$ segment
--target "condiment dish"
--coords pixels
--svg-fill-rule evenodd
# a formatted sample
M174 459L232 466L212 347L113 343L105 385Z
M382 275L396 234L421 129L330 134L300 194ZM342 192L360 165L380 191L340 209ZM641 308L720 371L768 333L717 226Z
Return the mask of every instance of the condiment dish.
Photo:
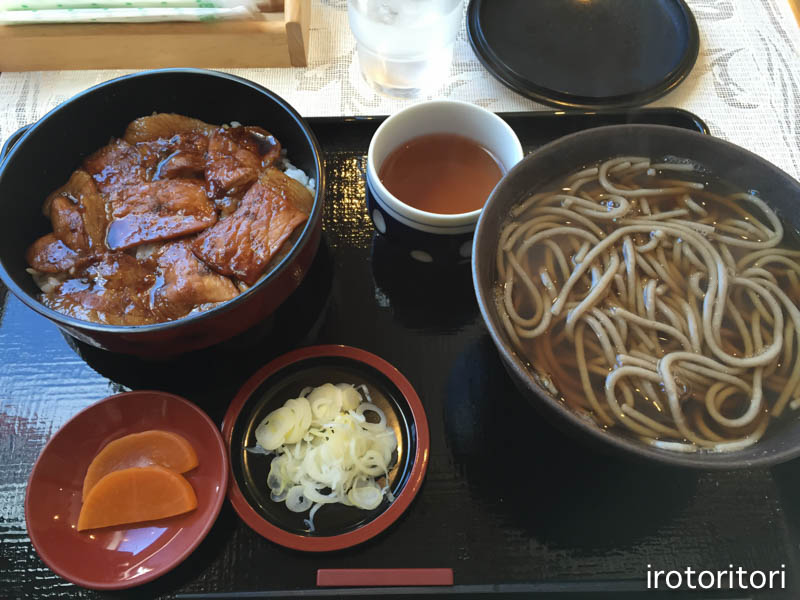
M183 398L159 391L134 391L115 395L95 403L79 413L64 425L47 444L35 464L28 483L25 501L26 523L31 542L41 558L55 573L76 584L90 589L107 590L130 588L156 579L182 562L203 540L216 520L224 500L228 477L226 452L218 429L203 411ZM109 442L131 433L146 431L152 429L168 430L184 437L196 450L199 466L184 474L197 496L197 508L185 514L153 521L78 532L76 527L81 507L82 490L87 468L99 451Z
M429 433L427 419L419 398L408 380L386 361L366 351L339 345L305 347L279 357L255 373L241 389L229 407L222 425L223 438L229 449L231 475L228 495L237 513L254 530L271 541L293 549L316 552L338 550L364 542L388 528L409 506L420 489L427 467L429 452ZM394 430L398 443L394 464L389 467L388 486L395 500L385 498L376 509L366 510L340 504L324 504L315 515L312 528L307 519L309 514L291 512L284 503L272 501L267 481L272 456L256 445L255 430L267 415L290 399L298 396L304 388L320 386L326 383L349 383L357 386L366 385L372 400L386 415L387 426Z

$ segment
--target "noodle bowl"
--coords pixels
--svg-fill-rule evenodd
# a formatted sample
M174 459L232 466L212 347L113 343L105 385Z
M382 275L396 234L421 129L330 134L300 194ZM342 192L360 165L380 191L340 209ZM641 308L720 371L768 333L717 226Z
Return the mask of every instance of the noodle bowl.
M646 157L625 155L570 174L551 190L535 193L511 210L511 219L502 227L497 252L497 313L516 351L525 358L546 389L604 428L616 428L663 449L688 452L740 450L757 442L774 420L800 406L800 253L788 240L780 219L762 199L751 193L731 193L687 161L652 162Z

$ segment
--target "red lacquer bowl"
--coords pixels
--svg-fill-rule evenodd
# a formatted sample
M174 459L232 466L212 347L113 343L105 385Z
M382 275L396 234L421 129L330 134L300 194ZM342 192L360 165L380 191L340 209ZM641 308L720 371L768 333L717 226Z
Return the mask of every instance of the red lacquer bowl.
M228 473L226 450L218 429L201 409L180 397L157 391L133 391L112 396L93 404L68 421L47 444L35 464L28 483L25 501L26 523L31 542L41 558L56 574L80 586L101 590L123 589L143 584L162 575L183 561L205 537L219 514L225 495ZM105 444L122 436L149 429L163 429L183 435L192 445L198 456L199 466L184 474L197 494L198 507L190 513L156 521L78 532L76 527L81 506L82 484L88 465Z
M389 528L408 508L421 487L428 463L430 447L428 422L421 401L409 381L392 365L371 353L347 346L328 345L300 349L275 359L252 376L235 397L224 418L222 430L230 458L231 474L228 494L235 511L254 530L271 541L296 550L316 552L338 550L360 544ZM315 514L313 531L306 522L308 513L292 513L283 503L271 501L266 481L272 456L247 451L256 444L254 431L265 416L308 386L318 386L328 382L366 385L373 401L386 414L388 426L395 431L399 443L395 463L389 472L388 485L395 497L394 501L385 500L374 510L366 511L340 504L326 504Z

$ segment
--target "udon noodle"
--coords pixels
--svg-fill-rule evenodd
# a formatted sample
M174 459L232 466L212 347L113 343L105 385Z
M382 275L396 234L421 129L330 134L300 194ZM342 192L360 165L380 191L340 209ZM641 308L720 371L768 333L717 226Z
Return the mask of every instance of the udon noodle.
M734 451L758 442L773 419L800 405L800 264L800 251L788 248L780 219L758 196L750 193L718 194L701 179L709 177L687 162L652 163L647 157L618 157L571 174L555 190L536 193L513 209L500 237L497 258L499 286L497 305L508 337L536 372L538 381L577 412L590 416L602 427L620 427L656 446L677 451Z

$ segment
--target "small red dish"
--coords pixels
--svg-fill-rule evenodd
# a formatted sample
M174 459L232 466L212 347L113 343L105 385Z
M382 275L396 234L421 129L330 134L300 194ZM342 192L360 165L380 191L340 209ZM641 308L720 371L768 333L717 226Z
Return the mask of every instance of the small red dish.
M112 396L93 404L68 421L46 445L35 464L28 483L25 501L25 511L28 533L34 547L47 566L60 576L80 586L100 590L124 589L148 582L166 573L185 559L205 537L219 514L227 489L228 467L225 447L217 427L201 409L184 399L171 394L155 391L133 391ZM156 521L78 532L76 526L81 506L82 485L88 464L106 443L125 435L150 429L164 429L180 434L191 443L198 455L199 466L184 474L197 494L198 507L190 513Z
M392 525L409 506L421 487L427 467L430 448L428 423L421 401L408 380L388 362L366 351L339 345L326 345L300 349L279 357L258 371L246 382L230 405L223 421L222 431L229 456L231 472L228 495L236 512L254 530L271 541L296 550L316 552L338 550L359 544L377 535ZM248 451L255 443L255 430L266 415L289 399L295 397L307 386L318 386L327 383L343 382L366 386L374 403L381 407L387 418L387 424L398 435L398 448L395 464L389 472L389 486L395 498L392 502L385 499L375 510L367 511L339 504L329 504L322 507L314 518L316 528L310 529L305 521L307 514L290 512L283 503L271 501L266 483L271 456Z

